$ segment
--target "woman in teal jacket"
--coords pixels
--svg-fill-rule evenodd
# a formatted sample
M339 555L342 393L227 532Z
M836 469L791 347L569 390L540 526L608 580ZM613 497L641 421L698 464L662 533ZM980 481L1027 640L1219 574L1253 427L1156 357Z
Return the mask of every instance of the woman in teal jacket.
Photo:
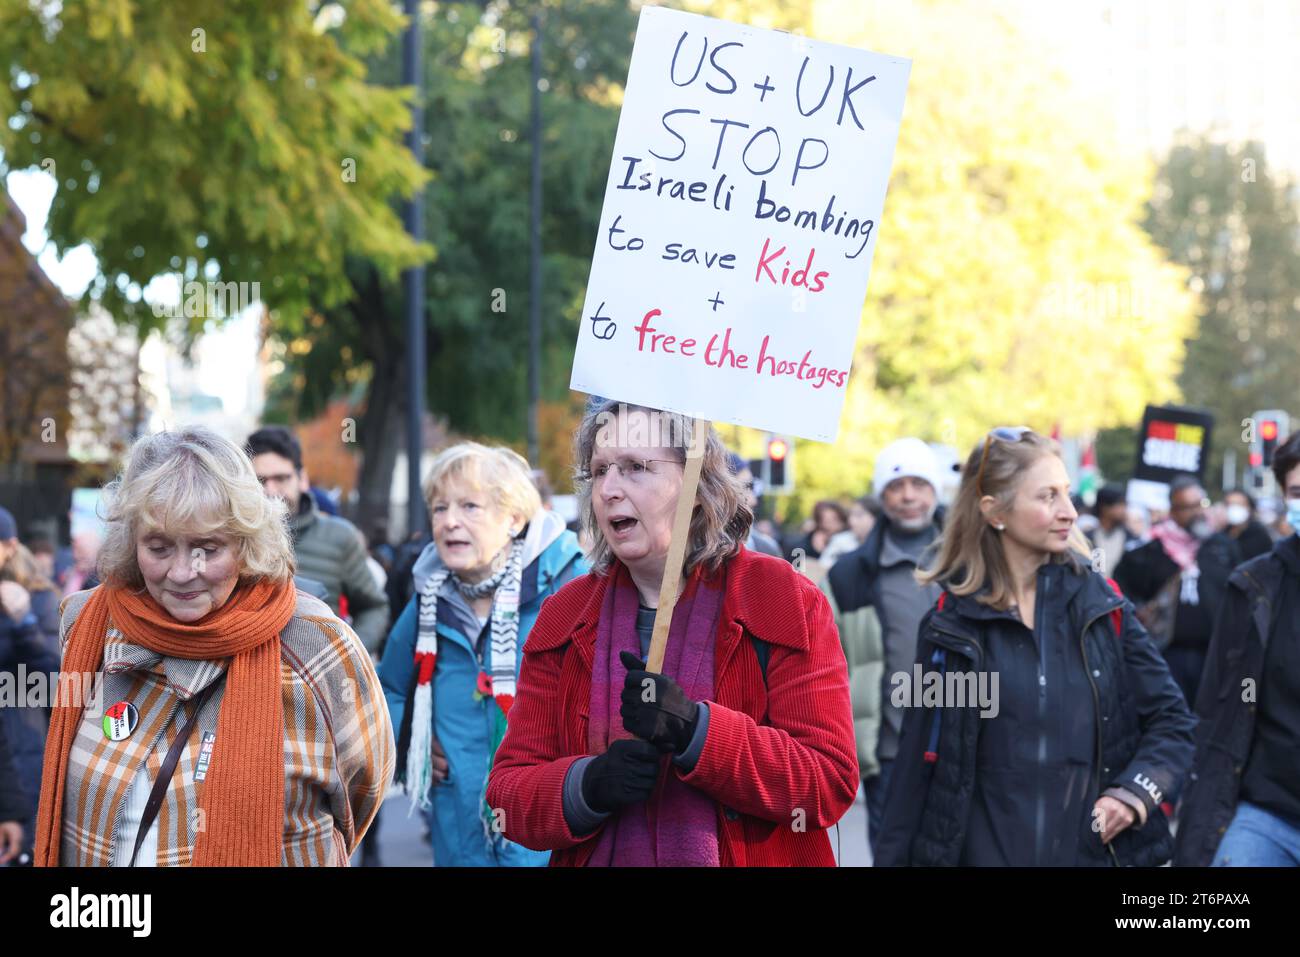
M397 779L415 804L428 814L436 866L545 866L550 856L507 841L484 796L487 776L507 722L525 642L545 598L588 569L576 539L558 515L543 508L525 461L511 450L464 443L438 454L423 485L434 537L413 568L414 596L390 632L379 671L398 744Z

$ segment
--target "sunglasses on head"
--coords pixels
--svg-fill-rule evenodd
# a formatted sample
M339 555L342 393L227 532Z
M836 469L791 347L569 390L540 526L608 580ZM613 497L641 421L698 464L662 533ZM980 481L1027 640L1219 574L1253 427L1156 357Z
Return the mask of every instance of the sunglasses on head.
M1028 427L998 427L990 430L984 441L976 482L977 493L982 498L985 493L983 489L982 480L990 446L994 440L1000 440L1011 443L1019 442L1027 432L1033 431Z

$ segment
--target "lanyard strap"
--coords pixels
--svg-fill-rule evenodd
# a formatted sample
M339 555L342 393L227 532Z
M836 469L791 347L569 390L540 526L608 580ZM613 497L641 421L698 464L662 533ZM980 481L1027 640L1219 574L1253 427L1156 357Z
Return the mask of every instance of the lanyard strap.
M180 756L197 721L198 716L204 705L222 679L218 678L212 682L195 697L195 708L170 746L148 798L137 833L129 867L135 867L137 856L147 834L159 811Z

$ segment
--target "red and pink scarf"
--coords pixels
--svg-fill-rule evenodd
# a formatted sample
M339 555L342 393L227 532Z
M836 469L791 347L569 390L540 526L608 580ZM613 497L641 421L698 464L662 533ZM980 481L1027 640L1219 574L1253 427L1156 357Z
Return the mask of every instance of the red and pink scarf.
M1200 543L1197 538L1170 518L1153 525L1151 532L1153 538L1161 542L1167 555L1184 571L1189 570L1196 562L1196 558Z
M719 851L715 800L681 780L667 755L653 798L644 804L629 805L614 813L601 832L589 866L719 866ZM636 625L639 595L625 566L615 562L598 623L592 675L588 736L589 753L602 754L613 740L632 737L623 727L619 709L626 671L619 658L620 651L629 651L642 658ZM714 656L717 625L724 595L725 574L709 579L698 568L691 576L675 608L662 672L675 680L692 700L703 701L714 696Z

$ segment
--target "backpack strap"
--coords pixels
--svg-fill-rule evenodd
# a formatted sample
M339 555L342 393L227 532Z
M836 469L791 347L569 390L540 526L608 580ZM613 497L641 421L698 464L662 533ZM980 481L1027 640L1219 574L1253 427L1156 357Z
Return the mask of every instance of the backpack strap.
M1123 611L1122 607L1113 610L1110 614L1111 619L1117 638L1122 637L1122 629ZM1122 599L1125 597L1117 582L1112 578L1107 578L1107 582L1118 597Z
M770 655L770 643L746 631L753 646L763 679L764 687L767 688L767 672L768 662Z

